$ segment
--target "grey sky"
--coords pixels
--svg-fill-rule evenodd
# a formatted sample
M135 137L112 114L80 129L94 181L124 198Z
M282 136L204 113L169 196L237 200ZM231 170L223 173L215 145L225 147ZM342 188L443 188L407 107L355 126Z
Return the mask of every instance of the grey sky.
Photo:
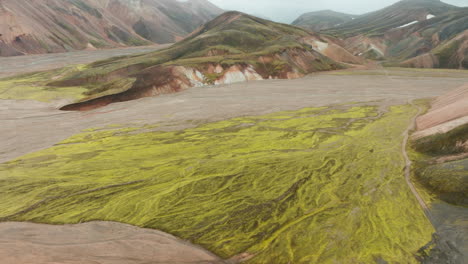
M236 10L252 14L253 15L262 16L276 21L290 23L300 15L306 12L328 9L353 14L361 14L374 11L399 1L397 0L208 0L226 10ZM441 0L444 2L459 6L468 6L468 0Z

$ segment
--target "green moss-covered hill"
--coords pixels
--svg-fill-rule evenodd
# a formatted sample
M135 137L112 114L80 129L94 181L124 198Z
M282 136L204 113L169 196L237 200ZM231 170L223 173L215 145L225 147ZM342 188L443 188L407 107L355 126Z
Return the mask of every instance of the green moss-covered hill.
M12 78L0 82L0 89L9 91L2 96L13 93L20 85L23 91L42 89L59 97L62 91L76 90L84 91L71 98L79 103L62 108L66 110L84 110L101 106L115 102L126 101L148 96L174 92L195 86L274 78L297 78L311 72L337 69L343 66L315 50L309 44L311 39L323 42L328 42L319 36L297 27L273 22L237 12L227 12L201 27L184 40L164 50L146 54L118 57L67 70L60 70Z

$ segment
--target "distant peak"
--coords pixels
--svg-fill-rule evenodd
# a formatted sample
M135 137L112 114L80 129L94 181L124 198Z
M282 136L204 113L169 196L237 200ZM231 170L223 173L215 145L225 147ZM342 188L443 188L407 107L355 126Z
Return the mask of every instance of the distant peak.
M232 19L247 16L251 16L249 15L239 11L227 11L220 15L214 20L221 19L225 20L228 19Z

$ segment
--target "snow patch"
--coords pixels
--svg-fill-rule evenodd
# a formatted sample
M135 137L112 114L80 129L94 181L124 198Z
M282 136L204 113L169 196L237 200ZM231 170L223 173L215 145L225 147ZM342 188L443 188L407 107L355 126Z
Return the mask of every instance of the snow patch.
M417 21L413 21L411 22L398 27L396 28L402 28L407 27L414 24L418 23L420 21L415 20Z
M431 19L437 16L430 14L429 13L426 17L427 20Z

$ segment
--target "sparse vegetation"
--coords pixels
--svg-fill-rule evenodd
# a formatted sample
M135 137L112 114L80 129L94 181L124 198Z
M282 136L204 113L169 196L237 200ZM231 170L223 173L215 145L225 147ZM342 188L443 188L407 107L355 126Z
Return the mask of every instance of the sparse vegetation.
M89 90L83 86L59 87L51 87L47 85L52 79L60 77L71 72L77 72L84 69L85 65L78 65L76 66L72 66L50 71L27 74L8 78L0 79L0 99L22 99L42 101L48 102L59 99L67 99L78 100L85 97L85 93Z

